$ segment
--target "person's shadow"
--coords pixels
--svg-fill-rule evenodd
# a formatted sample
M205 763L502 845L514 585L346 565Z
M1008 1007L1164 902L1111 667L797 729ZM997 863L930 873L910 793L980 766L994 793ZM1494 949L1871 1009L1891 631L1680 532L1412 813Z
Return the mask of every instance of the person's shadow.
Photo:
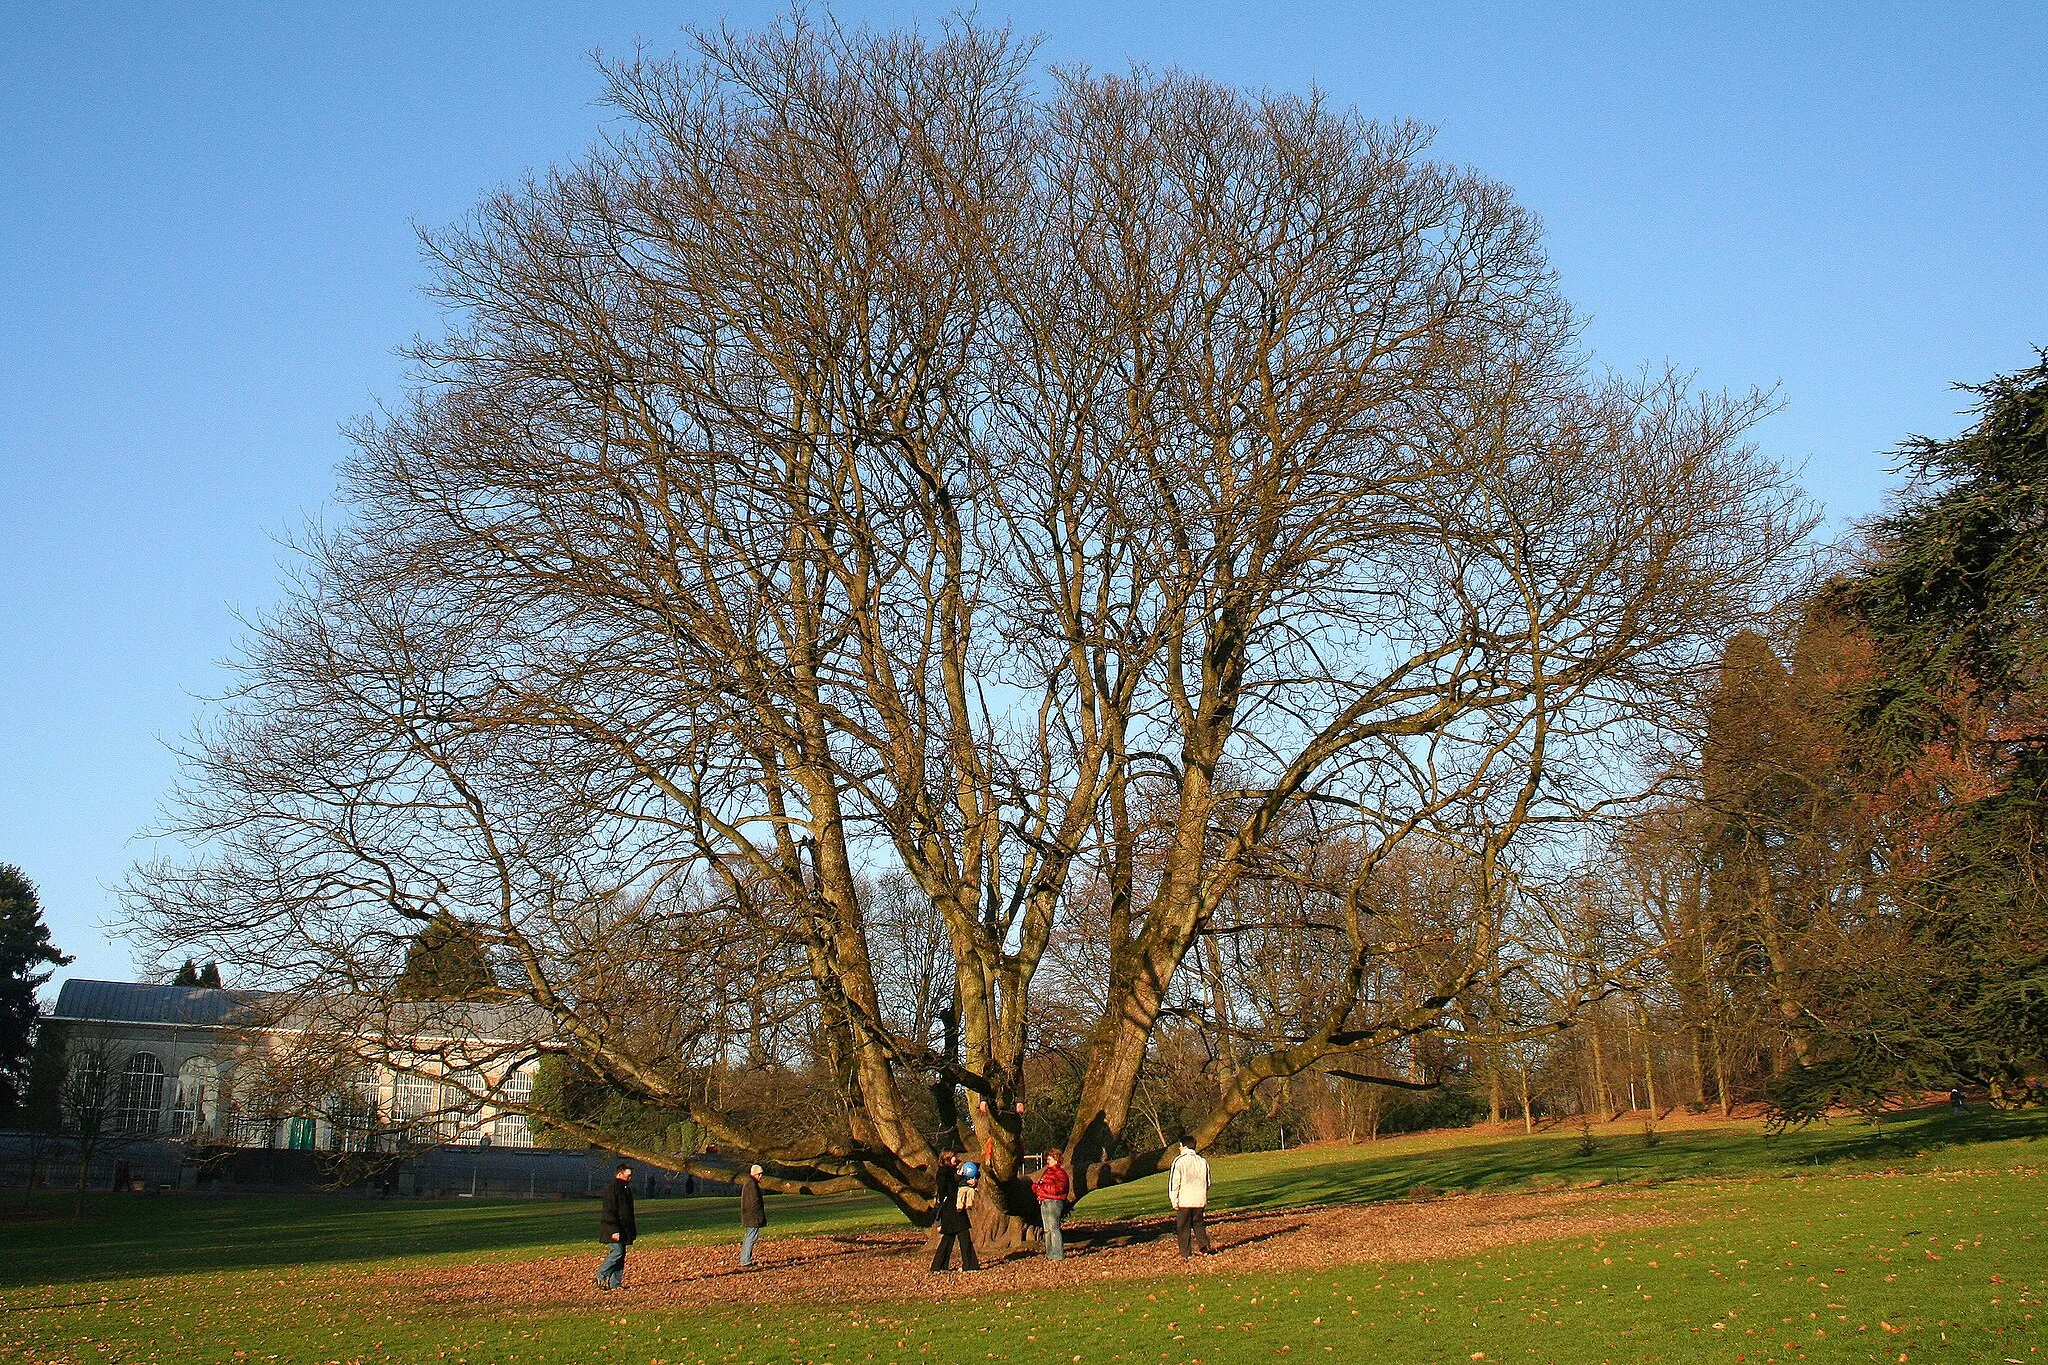
M1069 1250L1083 1254L1142 1246L1174 1239L1175 1232L1172 1220L1149 1219L1142 1221L1087 1224L1066 1230L1064 1241ZM1304 1230L1309 1224L1299 1221L1238 1237L1230 1236L1232 1225L1273 1215L1254 1212L1209 1217L1205 1222L1218 1251L1265 1242Z

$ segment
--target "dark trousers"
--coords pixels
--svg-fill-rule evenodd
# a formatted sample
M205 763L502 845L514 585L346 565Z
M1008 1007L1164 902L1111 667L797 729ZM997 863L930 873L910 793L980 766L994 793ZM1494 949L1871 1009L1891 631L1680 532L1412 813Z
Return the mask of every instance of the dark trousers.
M1192 1255L1191 1243L1198 1246L1205 1255L1213 1251L1204 1220L1205 1210L1201 1208L1176 1208L1175 1213L1175 1227L1180 1255L1185 1259Z
M970 1229L964 1223L956 1229L942 1227L941 1236L930 1269L935 1272L947 1270L950 1254L957 1239L962 1269L977 1272L980 1268Z

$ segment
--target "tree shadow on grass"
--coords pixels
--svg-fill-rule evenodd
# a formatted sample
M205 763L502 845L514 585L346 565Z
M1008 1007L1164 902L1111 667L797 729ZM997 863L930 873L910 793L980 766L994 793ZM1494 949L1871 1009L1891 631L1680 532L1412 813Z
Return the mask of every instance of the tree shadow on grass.
M323 1195L199 1197L95 1194L87 1197L85 1216L0 1222L0 1288L61 1285L138 1277L328 1266L415 1256L498 1259L579 1252L598 1245L596 1199L555 1201L385 1200ZM737 1236L737 1200L727 1199L645 1200L638 1209L642 1238ZM860 1225L889 1226L896 1215L886 1203L870 1195L775 1201L778 1228L791 1233L823 1233ZM69 1208L74 1195L59 1192L45 1197Z

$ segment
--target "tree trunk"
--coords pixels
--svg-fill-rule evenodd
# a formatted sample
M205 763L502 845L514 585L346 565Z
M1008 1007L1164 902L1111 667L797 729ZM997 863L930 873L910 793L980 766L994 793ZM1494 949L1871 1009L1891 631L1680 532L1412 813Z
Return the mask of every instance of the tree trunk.
M1707 1102L1702 1037L1705 1025L1698 1025L1691 1030L1691 1054L1693 1077L1695 1084L1695 1102L1700 1110L1704 1110Z
M1192 915L1183 914L1122 954L1122 961L1113 963L1107 996L1110 1006L1091 1034L1089 1065L1083 1075L1074 1128L1067 1144L1077 1200L1095 1186L1097 1164L1107 1160L1121 1138L1156 1022L1163 1007L1167 988L1190 942L1194 927Z
M1503 1121L1503 1086L1501 1048L1499 1039L1501 1015L1501 996L1498 973L1499 965L1497 956L1490 956L1489 963L1493 976L1486 1002L1488 1016L1484 1047L1488 1084L1490 1122L1497 1125ZM1482 888L1490 885L1491 857L1482 862ZM1488 944L1493 942L1492 924L1486 926ZM1492 906L1492 897L1489 891L1485 898L1484 905Z
M1599 1111L1603 1121L1613 1118L1613 1108L1605 1074L1600 1024L1596 1016L1588 1030L1591 1051L1594 1082L1594 1091L1599 1103Z
M29 1135L27 1168L24 1189L23 1210L31 1208L33 1194L36 1189L40 1159L42 1155L41 1134L33 1131Z
M1646 1013L1639 1008L1638 1020L1648 1108L1654 1118L1659 1111L1655 1079L1655 1062L1652 1035Z
M960 1121L957 1088L951 1076L939 1076L932 1081L931 1090L940 1127L948 1134L957 1134ZM943 1035L943 1056L948 1065L958 1065L960 1060L959 1015L957 1004L951 1001L939 1012Z
M1220 1078L1226 1080L1238 1070L1239 1062L1234 1035L1234 1018L1230 1006L1223 962L1217 935L1213 932L1203 935L1208 982L1217 1032L1216 1047Z
M979 1256L985 1264L997 1262L1023 1248L1028 1220L1036 1216L1035 1198L1031 1194L1029 1181L1020 1176L1006 1181L985 1174L979 1196L969 1211L971 1233Z
M1483 1045L1488 1084L1489 1104L1489 1121L1497 1125L1502 1121L1503 1113L1502 1080L1497 1049L1490 1040Z

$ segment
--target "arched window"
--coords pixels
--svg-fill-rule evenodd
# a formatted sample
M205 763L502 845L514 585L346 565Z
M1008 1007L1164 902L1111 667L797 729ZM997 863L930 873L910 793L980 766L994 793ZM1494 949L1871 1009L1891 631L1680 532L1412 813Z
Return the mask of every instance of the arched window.
M526 1113L501 1112L494 1117L491 1130L492 1141L495 1146L529 1147L533 1144ZM532 1071L522 1068L508 1073L503 1079L497 1095L503 1104L523 1106L530 1102L532 1087Z
M65 1118L82 1131L101 1132L111 1125L119 1096L119 1078L110 1075L107 1054L104 1046L90 1045L71 1061L63 1086L62 1103Z
M217 1132L219 1123L220 1071L218 1063L207 1057L193 1057L182 1063L178 1071L172 1121L172 1134L180 1137Z
M159 1129L165 1085L165 1073L158 1059L152 1052L142 1051L130 1055L123 1069L115 1114L115 1126L123 1132L140 1135L154 1134Z

